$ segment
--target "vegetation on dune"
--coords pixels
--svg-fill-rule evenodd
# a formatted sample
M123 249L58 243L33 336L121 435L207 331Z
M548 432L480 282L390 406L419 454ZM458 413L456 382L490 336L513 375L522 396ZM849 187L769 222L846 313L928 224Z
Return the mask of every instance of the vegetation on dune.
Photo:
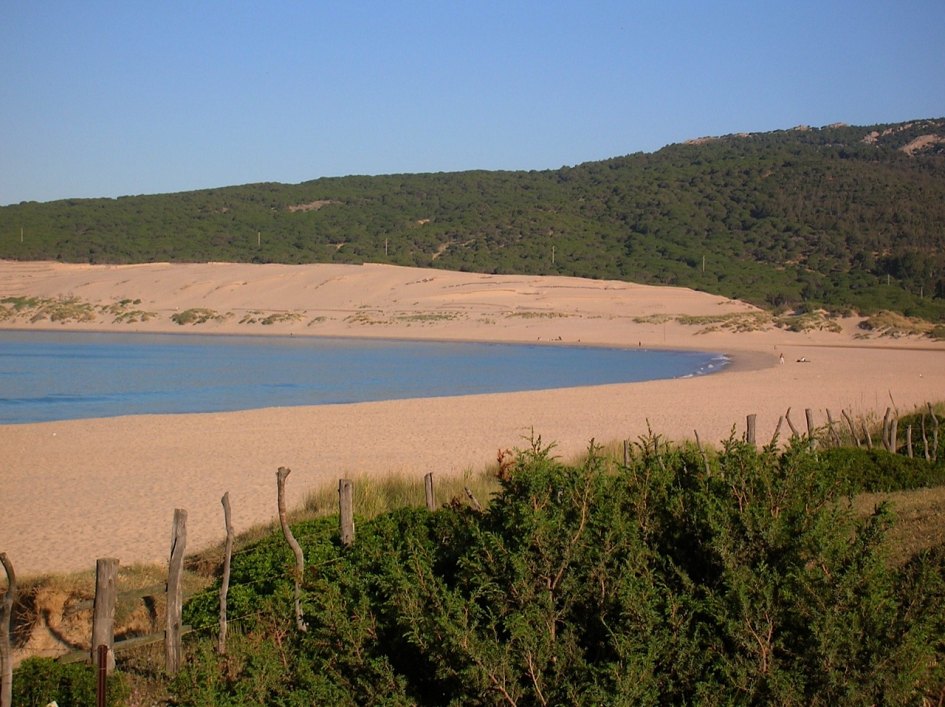
M883 309L937 323L945 322L945 160L941 142L926 141L924 149L915 149L917 137L945 134L945 119L928 119L899 124L863 127L837 126L729 136L668 146L652 154L635 154L548 171L439 173L320 179L293 185L266 183L173 194L19 204L0 208L0 257L24 260L52 259L96 263L184 261L388 263L494 273L560 274L685 286L741 299L778 311L786 310L876 313Z
M823 449L800 437L781 450L730 439L717 450L691 444L673 445L653 433L628 446L625 458L591 443L587 456L565 463L536 437L521 451L500 450L490 478L474 495L492 494L483 511L469 506L460 490L475 479L457 479L454 498L434 512L418 507L408 479L363 485L355 544L343 547L334 515L293 521L292 532L305 551L303 591L304 632L294 624L294 556L280 533L265 533L241 544L233 558L228 606L232 624L225 656L216 651L218 596L212 589L194 596L185 607L185 621L196 629L186 640L185 666L174 679L138 669L144 658L126 658L117 678L119 694L149 694L151 704L641 704L690 703L913 704L945 697L945 544L904 554L890 544L894 508L854 503L861 491L941 486L945 480L945 440L937 436L926 460L866 449ZM14 680L20 690L30 689L51 670L33 662ZM328 491L310 500L310 513L334 508L337 495ZM208 556L190 566L218 567L219 555Z

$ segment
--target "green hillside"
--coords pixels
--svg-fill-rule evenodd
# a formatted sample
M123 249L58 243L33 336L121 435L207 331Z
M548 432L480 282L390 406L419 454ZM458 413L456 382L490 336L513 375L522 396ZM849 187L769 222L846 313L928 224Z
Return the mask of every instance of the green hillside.
M376 262L497 273L560 274L685 286L747 300L768 307L870 312L885 309L945 322L945 118L865 127L837 126L710 138L668 146L652 154L635 154L548 171L435 173L327 178L292 185L265 183L172 194L22 203L0 208L0 258L101 263L164 261L310 262Z

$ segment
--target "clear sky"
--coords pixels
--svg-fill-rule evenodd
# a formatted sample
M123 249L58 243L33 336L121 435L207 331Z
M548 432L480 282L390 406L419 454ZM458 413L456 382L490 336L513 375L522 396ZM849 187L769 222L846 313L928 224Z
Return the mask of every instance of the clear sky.
M170 192L264 181L298 182L325 176L495 169L547 169L642 151L695 137L843 122L860 125L945 116L945 0L804 0L784 2L761 0L634 0L569 2L547 0L214 2L163 0L79 1L3 0L0 6L0 202Z

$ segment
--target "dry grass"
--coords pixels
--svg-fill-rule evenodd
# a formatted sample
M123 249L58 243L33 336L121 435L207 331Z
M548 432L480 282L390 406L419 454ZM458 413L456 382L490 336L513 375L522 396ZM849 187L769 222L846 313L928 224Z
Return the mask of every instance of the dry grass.
M281 323L290 323L302 320L302 314L298 312L270 312L254 310L245 314L239 321L240 324L254 324L271 325Z
M897 338L905 336L931 336L936 328L934 324L925 320L887 311L881 311L869 317L859 324L860 328L868 332L882 336Z
M838 333L843 330L836 318L823 310L778 316L774 320L775 325L792 332L825 331Z
M354 490L354 511L357 516L369 519L398 508L425 506L424 479L399 473L393 473L383 477L368 475L357 475L350 477ZM468 488L484 507L499 487L495 472L489 470L477 473L469 472L461 476L434 477L434 494L439 506L456 499L465 504L467 497L464 489ZM327 516L338 512L338 488L334 485L328 485L311 493L305 500L302 513L311 517Z
M889 504L893 512L894 522L885 539L885 546L891 562L896 565L902 564L917 553L945 543L945 487L909 491L860 494L854 498L853 507L858 514L865 515L872 513L877 506L885 502Z
M179 325L196 325L205 323L209 321L222 321L232 316L228 313L220 313L215 310L204 308L192 308L176 313L171 316L171 320Z
M32 656L55 658L73 652L90 650L92 612L95 590L95 571L91 570L85 572L37 577L19 585L12 634L15 663ZM166 567L158 565L131 565L119 568L117 583L118 599L115 610L115 635L118 640L158 632L165 616L165 597ZM181 581L185 597L205 589L212 580L193 572L185 572Z

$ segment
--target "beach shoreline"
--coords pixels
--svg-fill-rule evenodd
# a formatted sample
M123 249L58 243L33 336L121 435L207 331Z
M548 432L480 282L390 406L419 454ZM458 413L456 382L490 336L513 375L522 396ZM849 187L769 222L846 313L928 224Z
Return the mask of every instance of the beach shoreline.
M719 315L755 317L758 311L749 305L690 290L558 277L484 275L379 265L258 266L221 264L101 266L0 262L0 296L79 300L94 305L97 319L59 323L4 319L0 328L32 330L357 337L713 351L732 360L720 373L659 381L512 393L180 415L149 415L0 426L0 495L7 504L0 542L22 577L92 569L97 557L117 557L122 564L166 562L174 508L188 509L188 549L194 551L220 541L225 536L219 498L229 490L237 532L276 519L275 469L283 465L295 470L287 488L289 506L299 506L310 491L346 475L401 473L421 481L425 473L460 475L490 465L499 449L523 447L530 434L540 434L564 458L581 453L591 440L637 439L649 429L669 439L686 440L697 432L704 443L717 443L743 431L746 414L757 414L759 442L767 441L788 408L801 421L809 408L821 426L828 410L880 419L888 406L905 413L945 397L945 345L925 339L864 338L853 318L835 331L737 330L718 324ZM128 299L155 316L146 322L109 321L116 303ZM171 318L190 307L229 314L204 324L179 326Z

